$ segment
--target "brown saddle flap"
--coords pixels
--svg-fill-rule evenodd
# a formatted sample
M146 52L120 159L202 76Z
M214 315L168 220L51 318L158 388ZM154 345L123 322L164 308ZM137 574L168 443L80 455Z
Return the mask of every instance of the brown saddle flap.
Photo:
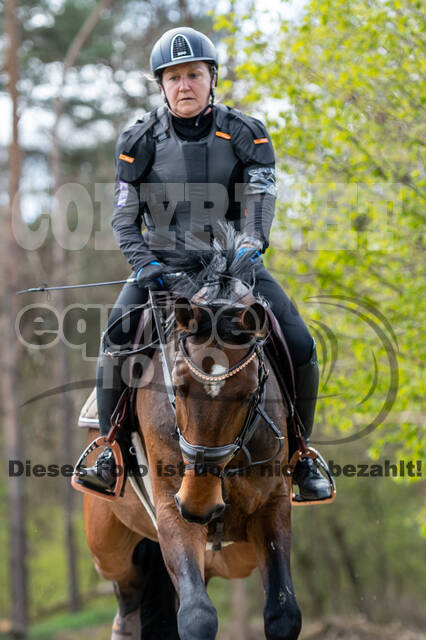
M271 309L267 309L267 314L269 333L267 342L265 344L265 351L273 369L278 381L286 403L290 400L293 405L295 401L295 380L294 369L287 343L276 318Z

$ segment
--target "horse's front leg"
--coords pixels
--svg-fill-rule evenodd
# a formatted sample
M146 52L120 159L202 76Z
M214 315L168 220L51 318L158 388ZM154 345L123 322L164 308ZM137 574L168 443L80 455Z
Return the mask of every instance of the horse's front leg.
M216 637L218 626L217 613L207 594L204 579L204 562L206 538L206 527L184 521L177 510L173 500L157 503L156 508L159 539L165 563L179 597L178 624L178 632L181 640L212 640Z
M290 550L291 532L290 509L288 497L284 495L277 497L263 509L251 518L248 529L249 540L255 544L258 558L259 567L262 575L266 597L264 612L264 619L265 633L267 640L297 640L301 627L301 613L295 595L290 572Z

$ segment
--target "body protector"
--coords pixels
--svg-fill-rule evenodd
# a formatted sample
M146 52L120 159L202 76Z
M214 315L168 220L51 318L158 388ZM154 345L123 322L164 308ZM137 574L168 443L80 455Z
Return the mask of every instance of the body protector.
M229 107L218 105L213 108L213 122L209 134L199 141L181 140L174 130L170 114L165 107L160 107L121 135L117 144L116 160L117 174L113 227L116 238L123 253L135 271L152 260L158 259L167 263L167 256L182 247L186 250L200 251L210 243L218 224L226 220L231 221L239 231L246 233L256 247L264 251L268 245L268 238L273 216L276 193L273 148L265 128L261 122ZM148 230L141 236L142 218Z

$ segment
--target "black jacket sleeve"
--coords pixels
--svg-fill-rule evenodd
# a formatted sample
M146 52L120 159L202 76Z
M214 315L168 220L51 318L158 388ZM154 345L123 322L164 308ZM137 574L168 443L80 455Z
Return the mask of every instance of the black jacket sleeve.
M150 262L158 258L151 252L142 233L142 212L144 204L140 202L140 194L139 183L142 176L147 168L154 153L153 141L148 134L144 135L130 155L122 153L124 144L128 135L128 130L118 139L116 150L116 176L112 225L115 238L123 254L135 272Z
M249 165L244 168L244 201L245 223L243 229L244 233L258 241L255 243L263 253L269 245L269 238L272 222L274 217L276 196L275 171L275 164L267 165Z
M243 203L245 219L242 231L252 238L256 246L264 252L268 246L271 225L274 216L275 204L277 191L276 186L275 163L274 150L267 131L262 122L254 118L246 116L234 138L234 150L244 166L244 184Z

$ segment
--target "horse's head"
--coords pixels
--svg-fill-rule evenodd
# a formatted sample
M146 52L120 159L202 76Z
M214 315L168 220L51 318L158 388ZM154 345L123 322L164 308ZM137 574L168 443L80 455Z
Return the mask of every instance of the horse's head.
M238 442L250 422L250 414L264 371L259 349L259 342L264 338L266 321L265 307L247 290L241 289L241 282L236 282L232 299L214 299L206 295L207 288L203 289L190 299L184 298L177 299L175 305L178 344L177 355L173 371L173 380L176 390L176 418L181 450L185 465L185 474L175 500L181 514L188 521L206 524L224 510L221 479L225 468L239 452Z

